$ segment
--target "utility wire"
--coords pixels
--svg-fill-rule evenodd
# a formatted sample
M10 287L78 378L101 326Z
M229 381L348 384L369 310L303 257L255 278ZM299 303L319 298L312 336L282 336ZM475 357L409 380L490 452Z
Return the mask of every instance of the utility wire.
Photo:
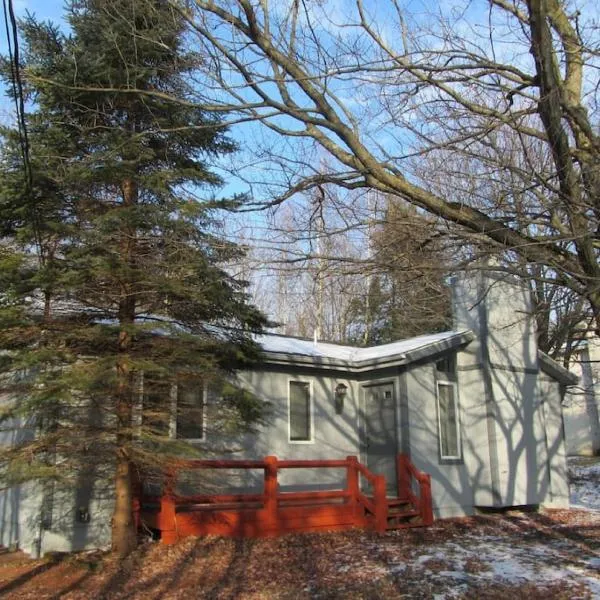
M21 80L18 33L18 27L12 0L2 0L6 35L11 71L11 83L17 119L17 129L25 176L25 188L26 196L30 197L29 209L31 213L32 227L36 242L36 247L39 261L43 265L45 261L45 255L42 240L38 211L32 196L33 190L33 177L30 159L30 151L25 112L25 103L22 79Z
M20 74L20 65L18 35L18 28L12 0L3 0L3 8L5 23L7 42L11 67L11 80L16 113L21 151L26 179L26 185L30 191L32 187L32 173L29 154L29 143L25 115L25 107L23 86Z

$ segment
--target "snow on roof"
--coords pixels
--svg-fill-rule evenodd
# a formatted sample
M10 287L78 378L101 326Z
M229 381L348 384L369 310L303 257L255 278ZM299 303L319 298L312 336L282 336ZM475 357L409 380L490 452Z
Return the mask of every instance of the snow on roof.
M273 353L339 360L354 362L359 362L401 355L428 346L436 344L467 333L466 331L449 331L439 333L420 336L386 344L364 348L331 343L290 337L273 334L266 334L260 335L255 338L266 353Z
M364 348L325 342L321 342L269 333L255 336L255 341L260 344L271 361L289 363L299 362L303 363L336 364L343 363L346 368L361 370L376 363L380 365L387 364L393 361L411 362L450 348L455 348L472 340L475 336L469 329L460 331L449 331L415 337L386 344ZM575 384L578 378L541 351L538 351L540 368L553 378L567 385Z

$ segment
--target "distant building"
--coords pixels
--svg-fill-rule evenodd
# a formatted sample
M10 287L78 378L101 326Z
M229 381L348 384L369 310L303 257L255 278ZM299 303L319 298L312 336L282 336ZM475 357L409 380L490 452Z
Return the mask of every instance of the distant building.
M579 383L569 388L564 401L564 409L565 435L568 455L596 455L600 453L600 340L597 336L591 335L580 341L571 361L570 371L579 377Z

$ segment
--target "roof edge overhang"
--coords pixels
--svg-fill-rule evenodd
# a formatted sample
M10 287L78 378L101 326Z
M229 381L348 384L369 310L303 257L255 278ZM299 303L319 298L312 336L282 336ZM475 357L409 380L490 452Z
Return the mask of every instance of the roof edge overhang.
M548 375L565 385L568 386L576 385L579 381L579 377L561 365L544 352L538 350L538 357L541 370Z
M299 354L270 352L266 351L263 354L263 363L272 365L293 366L301 366L325 370L338 371L343 370L351 373L360 374L369 371L407 365L445 351L460 347L472 341L476 337L472 331L467 330L442 340L430 343L406 352L362 360L346 360L327 357L313 356Z

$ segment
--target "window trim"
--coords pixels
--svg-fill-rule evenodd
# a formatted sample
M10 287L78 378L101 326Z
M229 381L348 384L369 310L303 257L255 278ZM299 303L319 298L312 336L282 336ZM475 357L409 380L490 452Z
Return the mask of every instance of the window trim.
M314 387L312 379L296 378L289 378L287 381L287 418L288 440L289 444L300 445L315 444L314 427ZM291 383L299 383L308 384L309 388L309 425L310 437L306 440L291 440Z
M463 459L462 450L461 421L460 416L460 405L458 395L458 387L456 382L443 379L436 379L436 407L437 415L438 435L439 457L442 464L462 463ZM440 402L440 386L452 387L455 407L455 412L456 416L455 420L457 455L443 455L442 431Z

